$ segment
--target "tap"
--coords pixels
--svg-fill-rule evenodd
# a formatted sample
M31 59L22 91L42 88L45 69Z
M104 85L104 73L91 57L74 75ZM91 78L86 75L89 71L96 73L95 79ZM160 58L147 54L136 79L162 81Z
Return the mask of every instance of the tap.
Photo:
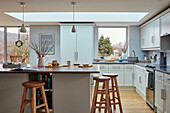
M132 56L132 51L134 54L134 58L135 56L135 51L133 50L131 50L130 55L131 58Z

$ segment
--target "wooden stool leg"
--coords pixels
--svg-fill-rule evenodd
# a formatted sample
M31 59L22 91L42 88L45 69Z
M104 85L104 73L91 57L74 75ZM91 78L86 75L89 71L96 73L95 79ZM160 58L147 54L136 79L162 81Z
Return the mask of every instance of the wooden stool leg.
M46 113L50 113L49 112L47 101L45 93L44 86L43 86L40 88L43 101L45 104L45 109Z
M104 94L101 94L100 102L104 100L103 99ZM105 83L103 82L102 90L103 89L105 88ZM101 108L99 108L99 113L101 112ZM102 104L99 104L99 106L102 106Z
M96 80L95 90L94 91L92 104L91 111L91 113L95 113L95 107L97 99L97 92L99 84L98 80L97 82Z
M108 83L109 85L108 81L105 81L106 94L106 101L107 105L106 103L107 107L108 113L111 113L110 101L109 98L110 98L109 95L110 94L109 91Z
M36 88L32 88L32 113L36 113Z
M112 92L113 104L113 108L116 109L115 100L114 85L114 81L112 77L111 79L112 87Z
M20 111L20 113L24 113L25 103L26 98L27 94L27 88L24 87L24 89L22 99Z
M117 80L118 79L114 78L116 89L118 100L119 105L120 113L124 113L123 112L121 103L119 91L118 87Z

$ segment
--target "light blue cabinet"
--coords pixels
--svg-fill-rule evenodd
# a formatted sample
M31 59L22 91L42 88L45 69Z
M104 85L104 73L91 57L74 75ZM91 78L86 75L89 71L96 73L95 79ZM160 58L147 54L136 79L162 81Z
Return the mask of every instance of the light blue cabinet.
M141 28L141 48L144 50L150 50L159 49L160 47L160 20L159 18L157 19L152 22Z
M165 15L161 17L161 35L165 35L170 34L170 12Z
M66 61L70 60L72 64L77 63L84 64L82 63L87 63L91 64L93 60L93 31L93 25L77 25L75 26L76 30L76 33L71 33L72 25L61 25L60 28L60 63L62 64L66 64Z

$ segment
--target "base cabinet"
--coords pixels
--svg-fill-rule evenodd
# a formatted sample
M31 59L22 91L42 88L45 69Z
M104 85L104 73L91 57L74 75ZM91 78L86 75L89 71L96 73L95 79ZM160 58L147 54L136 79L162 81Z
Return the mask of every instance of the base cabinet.
M156 78L155 81L155 106L156 106L158 111L161 112L163 112L163 100L161 98L161 89L163 89L163 81L160 80Z
M124 73L124 78L123 76L124 80L124 86L134 86L134 78L135 80L134 75L134 66L132 65L124 65L124 70L125 68Z
M135 73L136 89L137 93L145 100L146 100L146 69L143 67L139 66L135 66L136 68L134 69L136 69Z
M164 113L170 113L170 84L166 83L165 84L166 95L165 106Z
M155 105L157 109L157 113L170 113L170 106L169 108L170 104L170 75L166 74L156 71L155 74L155 79L156 77L155 82Z
M100 74L93 74L93 76L102 76L104 72L105 73L114 73L118 74L117 81L118 81L118 85L121 86L134 86L134 78L135 80L134 73L134 65L132 64L100 64ZM110 84L111 86L111 83Z

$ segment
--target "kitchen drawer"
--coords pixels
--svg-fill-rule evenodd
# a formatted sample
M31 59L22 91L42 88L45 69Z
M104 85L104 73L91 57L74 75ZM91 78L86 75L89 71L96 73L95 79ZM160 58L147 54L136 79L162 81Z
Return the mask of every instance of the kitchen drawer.
M132 65L125 65L125 69L134 69L134 66Z
M123 65L109 65L109 69L123 69Z
M158 80L163 80L163 73L156 71L155 72L155 78L160 79Z
M100 65L100 68L101 70L108 69L108 64L104 64Z
M170 74L164 74L164 82L169 83L170 85Z

